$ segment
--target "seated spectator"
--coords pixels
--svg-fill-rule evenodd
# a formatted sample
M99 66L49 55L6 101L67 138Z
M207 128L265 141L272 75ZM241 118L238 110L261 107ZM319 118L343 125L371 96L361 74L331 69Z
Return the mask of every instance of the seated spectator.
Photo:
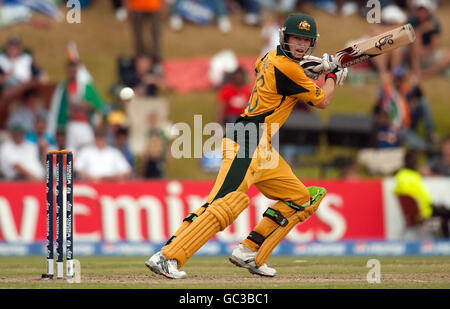
M160 126L158 122L158 115L155 113L151 113L149 116L149 123L148 140L146 149L144 155L144 178L163 178L165 170L166 165L167 157L169 153L169 139L165 132Z
M25 91L21 104L18 104L15 108L11 110L9 116L7 120L7 126L13 123L21 123L24 127L27 133L32 133L35 129L36 121L39 115L46 115L46 110L41 104L39 94L34 88Z
M47 130L50 136L54 136L57 128L66 130L67 138L67 147L73 151L74 153L82 147L94 143L94 129L98 124L99 116L106 114L106 106L99 95L91 76L83 64L81 64L76 58L67 60L67 78L58 85L53 95L50 111Z
M413 72L418 80L429 77L440 72L445 69L450 65L450 51L440 48L441 34L441 25L434 13L437 5L431 0L413 0L413 14L409 21L414 28L417 37L416 42L412 44L411 51L411 63Z
M115 132L115 147L120 151L127 161L128 162L130 166L134 166L134 156L132 152L131 151L129 144L129 135L128 128L121 126Z
M218 98L220 105L219 109L220 111L219 115L220 123L224 125L227 123L234 123L235 121L244 110L248 102L252 92L251 85L247 83L245 70L239 66L234 72L230 74L224 85L219 89Z
M375 66L380 76L382 84L388 83L392 83L392 77L389 71L393 70L402 65L406 47L402 48L398 48L388 53L380 55L377 57L375 57L371 60ZM405 24L407 20L407 15L398 6L394 5L390 5L383 8L381 12L381 24L375 24L373 31L373 35L377 35L401 26Z
M442 140L440 150L440 156L435 158L431 159L422 170L422 173L427 176L439 176L450 177L450 135Z
M37 68L32 57L28 52L24 51L21 40L17 37L10 37L5 48L4 52L0 53L0 128L5 127L8 116L11 103L21 99L21 98L25 92L41 83L45 83L48 79L47 75Z
M425 133L425 139L428 148L433 147L436 143L438 139L435 129L435 125L434 120L428 100L424 93L419 85L413 85L409 90L406 95L408 105L410 112L410 117L411 123L410 127L414 132L418 132L419 125L423 122Z
M39 158L45 163L46 154L48 151L56 149L56 145L54 139L46 132L47 122L47 115L43 113L39 113L36 118L34 129L33 131L28 131L26 135L26 140L37 145L38 147Z
M128 13L126 8L122 0L112 0L112 5L114 10L115 16L117 20L122 22L126 20L128 16Z
M264 45L261 51L260 55L263 56L270 51L275 48L280 44L279 31L283 24L286 18L286 14L280 13L275 13L274 11L271 15L267 24L262 27L261 33Z
M224 0L175 0L171 10L170 24L172 29L178 31L183 28L183 19L186 19L198 24L209 24L212 19L216 17L218 26L220 31L225 34L231 32L231 23L228 17L228 12Z
M286 13L291 13L294 9L296 7L297 3L298 0L258 0L261 6L265 9L272 9L270 10Z
M3 142L0 146L0 169L4 177L9 180L34 180L32 181L42 180L44 176L44 168L39 158L38 149L36 145L25 140L25 128L19 123L17 124L11 124L9 130L11 135L10 138Z
M115 181L128 179L131 173L131 168L126 159L118 149L107 145L106 138L106 132L102 129L97 129L95 132L95 144L81 149L74 160L74 169L80 179L96 181Z
M35 65L33 57L29 53L24 51L21 40L17 37L10 37L7 42L4 52L0 53L0 83L3 88L7 88L17 86L22 83L30 81L34 79L39 80L39 79L46 80L46 75Z
M418 205L420 217L419 220L423 220L432 217L441 217L441 225L442 233L445 238L449 238L449 228L448 223L450 219L450 209L442 205L438 205L434 203L429 189L426 186L420 173L417 171L418 157L416 151L410 151L406 153L404 160L404 168L398 171L395 176L395 182L394 193L397 195L406 195L415 199Z
M56 132L54 140L55 140L55 145L57 150L60 150L67 149L67 141L66 130L63 128L59 128Z
M137 96L145 97L146 96L157 96L158 92L160 89L164 90L168 88L165 82L163 77L155 72L153 64L152 59L146 55L138 55L134 60L133 70L126 71L122 77L124 86L132 88Z
M162 55L161 32L162 27L161 22L161 10L164 4L163 0L127 0L130 16L135 48L135 55L146 55L151 58L155 65L155 69L157 69L159 74L162 74ZM151 46L146 47L144 37L151 37ZM151 28L150 35L144 35L145 29L147 29L147 22Z
M380 149L385 148L400 147L400 132L396 128L392 126L390 121L390 117L387 111L383 109L377 109L375 112L375 120L374 137L373 135L374 140L373 144L374 148Z
M235 0L234 2L240 5L245 11L244 19L244 23L250 26L256 26L260 24L261 20L261 6L258 0ZM232 1L231 4L235 4Z

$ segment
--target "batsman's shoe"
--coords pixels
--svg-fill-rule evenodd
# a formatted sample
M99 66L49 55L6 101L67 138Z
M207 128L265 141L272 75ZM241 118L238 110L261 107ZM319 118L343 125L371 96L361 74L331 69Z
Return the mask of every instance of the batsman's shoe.
M187 277L186 272L178 270L178 264L176 260L172 259L168 259L163 256L160 252L155 253L150 259L145 262L145 265L153 272L171 279L182 279Z
M248 269L250 273L259 275L261 276L274 277L276 273L276 269L266 266L268 265L264 264L259 267L255 264L255 259L257 252L250 249L242 244L238 244L240 245L232 251L232 255L229 258L230 262L234 264L239 267L243 267Z

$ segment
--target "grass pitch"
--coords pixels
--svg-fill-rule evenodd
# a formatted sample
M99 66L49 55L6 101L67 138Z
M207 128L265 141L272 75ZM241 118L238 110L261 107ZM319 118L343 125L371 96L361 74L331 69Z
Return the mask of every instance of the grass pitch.
M366 279L369 270L366 266L369 257L274 257L269 260L269 265L275 267L279 273L273 278L265 278L250 274L246 269L238 268L230 263L226 257L194 257L183 268L188 274L188 278L180 280L172 280L157 276L144 267L145 257L85 257L79 258L81 265L81 283L70 284L64 280L56 280L44 281L40 280L41 274L45 272L45 262L43 257L0 257L0 289L9 289L36 288L40 289L69 288L103 289L114 288L126 289L128 288L169 289L299 289L324 288L328 289L341 288L345 289L404 288L423 288L446 289L450 288L450 257L377 257L381 265L381 284L369 284Z

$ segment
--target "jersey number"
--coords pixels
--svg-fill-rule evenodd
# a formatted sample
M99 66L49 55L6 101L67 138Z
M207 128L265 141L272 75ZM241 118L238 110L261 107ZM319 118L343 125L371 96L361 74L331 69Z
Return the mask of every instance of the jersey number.
M250 113L255 110L258 105L259 99L257 92L258 82L262 81L261 82L261 85L258 87L264 87L265 84L264 77L262 74L256 80L254 88L253 88L251 96L247 105L248 111L248 113ZM253 99L255 99L253 104L252 105Z

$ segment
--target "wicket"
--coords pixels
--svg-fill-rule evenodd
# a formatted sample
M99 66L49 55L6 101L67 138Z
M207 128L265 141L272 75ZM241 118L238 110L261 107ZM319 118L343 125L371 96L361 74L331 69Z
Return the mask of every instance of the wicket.
M56 196L56 267L56 278L64 278L63 228L64 216L64 166L64 155L66 155L66 236L66 274L67 278L73 278L74 273L73 264L73 169L73 153L69 150L61 150L57 151L51 151L47 153L46 158L46 224L47 228L46 239L47 258L46 262L47 268L47 273L42 275L43 280L53 279L54 273L54 191ZM56 154L56 173L55 177L56 185L55 191L54 189L53 176L53 162Z

